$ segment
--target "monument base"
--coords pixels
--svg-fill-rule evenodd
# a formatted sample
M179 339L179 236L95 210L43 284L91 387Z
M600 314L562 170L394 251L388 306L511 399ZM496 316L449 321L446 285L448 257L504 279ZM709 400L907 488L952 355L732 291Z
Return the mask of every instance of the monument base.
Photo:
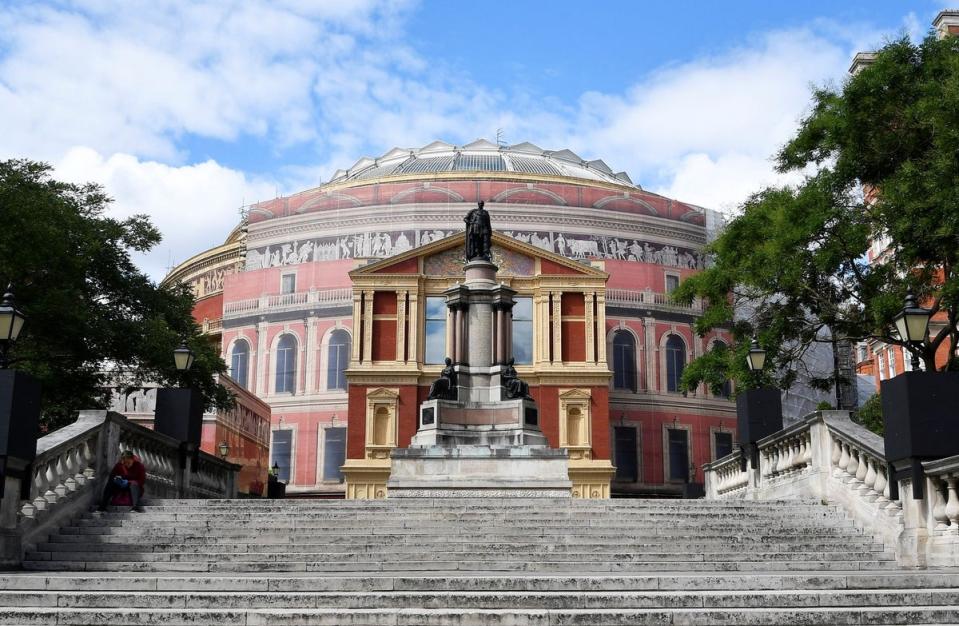
M481 446L546 446L548 442L538 426L538 411L534 401L527 399L515 399L496 402L461 402L446 400L429 400L422 403L420 409L420 425L411 442L412 446L426 447Z
M523 498L571 497L572 484L569 478L567 450L525 445L509 446L467 445L454 447L437 446L396 449L391 453L392 466L387 488L388 498L418 497L445 498L467 497L494 498L514 497Z

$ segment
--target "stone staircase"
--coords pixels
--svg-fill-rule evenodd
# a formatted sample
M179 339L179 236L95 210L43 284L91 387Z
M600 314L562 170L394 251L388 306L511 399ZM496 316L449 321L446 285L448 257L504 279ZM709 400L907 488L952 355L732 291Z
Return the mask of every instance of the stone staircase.
M145 513L117 512L84 515L27 552L24 571L0 576L0 624L539 624L882 624L959 623L959 571L908 571L900 569L888 549L860 531L837 507L797 502L745 502L739 501L399 499L380 501L154 500Z

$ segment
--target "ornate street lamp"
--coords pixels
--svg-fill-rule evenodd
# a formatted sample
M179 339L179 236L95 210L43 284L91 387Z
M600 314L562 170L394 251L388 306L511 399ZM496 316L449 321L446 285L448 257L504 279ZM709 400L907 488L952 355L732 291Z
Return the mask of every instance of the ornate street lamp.
M225 460L229 454L230 450L230 447L226 441L222 441L218 446L218 450L221 458Z
M280 468L279 467L278 463L275 462L272 467L272 475L278 478Z
M751 342L750 348L747 354L746 358L749 369L753 372L757 373L763 370L766 359L766 351L761 348L755 335L754 335Z
M924 498L925 474L922 462L959 455L959 412L955 400L959 395L959 371L920 371L919 347L925 342L932 311L918 306L915 295L909 289L902 310L892 319L901 340L912 348L912 371L905 372L881 382L880 389L884 427L884 451L891 470L889 483L891 499L898 499L899 482L907 478L911 480L913 499Z
M154 425L155 431L168 435L180 441L194 452L200 448L204 400L199 390L188 387L184 388L162 388L157 391ZM184 343L172 352L177 371L186 372L192 367L195 357L193 351Z
M910 288L907 292L903 308L894 319L894 323L901 339L911 345L917 346L922 344L926 337L932 310L918 306L915 296ZM917 371L920 366L919 356L916 351L911 351L912 368Z
M18 338L26 319L22 312L15 307L15 299L12 290L12 285L9 284L0 304L0 369L5 369L8 365L7 351Z
M195 359L195 356L192 350L183 343L181 346L173 351L175 365L177 370L182 371L186 371L190 369Z

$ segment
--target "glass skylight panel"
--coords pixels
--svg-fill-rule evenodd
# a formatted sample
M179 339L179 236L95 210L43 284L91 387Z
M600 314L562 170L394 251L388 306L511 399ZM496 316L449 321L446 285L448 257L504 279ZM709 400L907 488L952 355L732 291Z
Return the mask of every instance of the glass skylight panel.
M510 160L512 163L514 171L530 174L561 175L560 171L549 163L541 159L527 158L510 155Z
M447 156L446 157L424 158L414 159L401 166L395 173L432 173L451 170L453 156Z
M462 154L457 156L453 169L457 171L507 171L502 158L497 154L490 155L470 154Z

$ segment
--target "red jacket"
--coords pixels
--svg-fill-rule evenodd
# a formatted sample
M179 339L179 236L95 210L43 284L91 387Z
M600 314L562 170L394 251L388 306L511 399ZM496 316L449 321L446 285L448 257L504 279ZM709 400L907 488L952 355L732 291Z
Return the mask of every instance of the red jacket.
M128 470L121 462L117 462L111 471L109 479L112 480L115 476L119 476L125 479L136 483L140 486L141 490L145 490L146 473L145 466L140 462L138 458L134 457L134 461Z

